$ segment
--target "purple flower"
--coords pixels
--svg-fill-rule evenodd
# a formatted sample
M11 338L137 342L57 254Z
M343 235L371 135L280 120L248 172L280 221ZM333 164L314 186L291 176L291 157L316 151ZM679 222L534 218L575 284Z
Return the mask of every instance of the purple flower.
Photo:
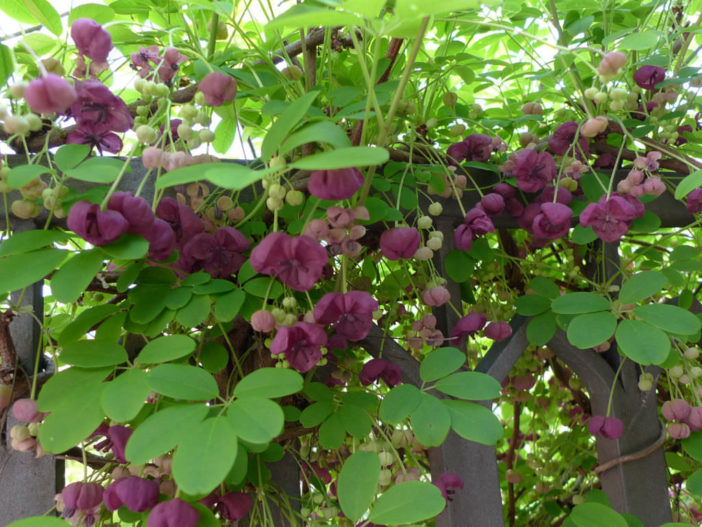
M148 518L148 527L194 527L199 523L200 517L200 513L188 503L178 498L174 498L160 503L153 508Z
M212 106L219 106L225 102L233 100L237 92L237 81L232 77L219 72L212 72L205 76L198 86L199 90L204 94L206 103Z
M159 492L159 485L157 481L144 479L139 477L134 476L119 479L115 481L106 488L103 497L103 501L108 510L113 511L124 505L130 510L134 512L143 512L154 507L158 504Z
M464 219L464 223L457 228L454 234L454 243L457 249L467 251L471 249L473 241L479 236L495 230L494 225L492 221L482 208L476 207L468 211Z
M443 286L437 286L427 289L423 292L421 297L424 304L434 307L438 307L450 301L450 292Z
M128 108L122 99L116 96L101 82L91 79L76 83L77 100L72 104L70 112L80 126L86 123L93 123L102 125L105 129L117 132L125 132L133 126L133 120Z
M468 251L472 248L473 234L469 226L464 224L459 225L454 233L454 244L458 250Z
M221 227L212 235L205 233L201 233L194 236L182 247L185 258L195 261L195 268L202 268L214 278L226 278L237 272L246 260L241 253L249 248L250 242L243 234L233 227Z
M163 261L167 259L176 248L176 240L175 233L171 227L166 221L156 217L151 227L141 235L149 242L149 257L154 260L159 261Z
M495 341L501 341L511 336L512 332L512 329L508 322L503 321L498 322L490 322L484 330L485 336Z
M621 196L613 192L609 199L604 195L595 203L589 203L580 215L580 224L584 227L592 226L599 238L606 242L612 242L617 241L627 232L635 218L642 217L645 211L644 207L635 197L628 195Z
M532 223L532 228L535 235L541 238L552 239L556 239L567 235L570 228L570 220L572 216L572 210L567 206L560 203L544 203L540 205L540 213L535 216Z
M87 241L96 246L106 245L118 239L123 233L127 232L129 225L126 219L118 212L110 210L101 211L99 205L82 200L74 204L70 211L67 222L68 227L74 232Z
M495 215L499 214L504 211L505 205L505 200L503 196L496 192L492 192L483 196L480 202L481 208L489 215Z
M488 162L493 150L493 139L487 135L475 133L468 136L462 141L451 145L447 151L450 164L454 164L459 163L465 160L469 161Z
M452 489L464 489L464 482L457 474L449 472L444 472L434 483L441 491L442 495L446 500L451 501L456 491Z
M661 408L662 415L668 420L686 421L691 413L691 406L684 399L674 399L669 401L664 402Z
M517 185L519 189L525 192L535 192L542 189L550 182L554 179L557 173L555 163L552 156L546 152L539 153L534 150L528 149L519 151L515 157L511 173L516 179Z
M333 325L337 333L348 340L355 341L361 340L366 337L371 328L373 313L379 307L378 303L370 294L360 291L351 291L344 294L340 293L327 293L319 300L314 309L314 318L317 323L327 325Z
M74 21L71 26L71 36L74 41L79 52L94 61L102 63L106 62L109 52L113 48L110 34L97 23L93 20L86 18L82 18Z
M159 203L156 210L156 215L167 222L175 233L176 243L180 249L194 236L202 232L204 228L201 221L189 207L179 204L174 198L163 198Z
M25 93L25 98L28 105L34 112L42 114L61 113L67 110L77 98L77 94L75 88L66 80L54 74L50 73L45 76L34 80L27 87Z
M698 188L690 192L687 197L687 203L686 208L690 213L694 214L702 212L702 188Z
M252 266L257 272L275 276L282 282L297 291L309 291L319 279L325 266L328 262L328 256L326 250L315 240L308 236L291 237L285 233L279 232L274 232L267 235L251 252L250 261Z
M305 322L298 322L292 327L283 326L277 332L271 344L270 351L274 355L283 353L290 366L301 373L307 372L322 359L321 347L327 343L327 336L324 330L318 325Z
M150 63L151 62L155 64L160 62L157 45L153 45L148 48L139 47L138 52L134 52L130 54L131 62L130 67L138 72L141 78L146 78L153 69Z
M359 375L359 379L362 385L366 386L374 382L381 378L390 388L400 384L402 376L401 369L396 365L384 359L373 359L365 363Z
M104 491L103 487L96 483L75 482L66 486L61 493L61 497L64 503L65 508L62 514L64 518L71 519L76 513L80 515L85 526L90 527L96 522Z
M600 416L592 416L588 423L588 429L590 433L596 436L602 435L604 437L608 439L617 439L623 435L623 422L617 418Z
M381 236L380 241L380 247L382 255L390 260L397 260L401 258L409 258L413 256L419 247L421 242L421 237L419 232L416 228L410 227L397 227L384 232Z
M324 170L313 171L310 176L308 184L308 190L314 196L321 199L330 200L342 200L347 199L354 195L363 184L364 180L363 176L357 168L342 168L344 169Z
M78 128L70 132L66 138L66 143L73 144L84 144L88 145L92 148L96 148L101 153L104 151L111 153L119 153L122 149L123 143L119 136L107 128L104 124L91 122L83 122L78 125Z
M661 67L649 65L645 65L636 70L633 75L633 79L638 86L647 90L653 90L657 84L665 80L665 69Z
M129 232L141 234L145 232L152 227L155 219L154 214L148 202L143 198L135 196L128 192L115 192L110 198L107 208L118 212L123 215L129 224Z
M554 154L559 155L563 155L567 153L575 143L575 138L578 128L578 123L572 121L568 121L559 126L554 133L549 139L549 147ZM589 147L587 138L580 136L578 140L579 149L575 149L576 156L580 157L580 149L587 156L589 153Z
M103 452L112 451L116 462L126 463L125 452L126 443L133 432L133 429L120 425L108 426L103 423L98 428L91 436L92 437L100 435L104 435L106 438L95 445L96 449Z
M159 79L164 83L170 85L179 68L179 64L186 62L189 58L182 54L175 48L169 48L165 51L162 59L157 59L160 64L158 71ZM231 96L232 100L236 92L236 83L234 80L234 95Z
M554 202L554 196L556 202L565 205L569 205L572 200L572 193L567 189L563 187L554 185L547 185L534 202L540 204L545 203Z
M216 507L216 511L219 512L222 518L231 522L236 522L244 517L250 511L252 504L252 500L250 495L242 492L229 492L220 498Z
M486 317L481 314L471 312L470 314L460 319L451 332L450 336L459 343L465 339L473 336L484 327L487 321Z

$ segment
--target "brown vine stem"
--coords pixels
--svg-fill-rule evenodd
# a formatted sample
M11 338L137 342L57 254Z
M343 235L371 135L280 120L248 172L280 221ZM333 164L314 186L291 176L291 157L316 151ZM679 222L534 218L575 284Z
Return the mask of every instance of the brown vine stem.
M607 462L599 465L594 468L594 472L599 475L619 465L646 457L662 446L664 444L666 437L666 428L661 424L661 432L657 440L647 447L637 452L630 454L618 457Z

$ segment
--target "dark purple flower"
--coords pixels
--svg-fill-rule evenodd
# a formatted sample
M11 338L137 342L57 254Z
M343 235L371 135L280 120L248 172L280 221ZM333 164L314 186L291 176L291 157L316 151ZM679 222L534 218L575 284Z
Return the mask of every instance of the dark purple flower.
M495 215L499 214L504 211L505 205L505 200L503 196L496 192L491 192L482 197L480 204L481 208L489 215Z
M182 54L175 48L169 48L165 51L162 59L157 58L156 62L160 63L158 71L159 79L164 83L170 85L179 68L179 64L186 62L189 58ZM236 95L236 84L235 82L234 93Z
M691 125L685 125L678 127L677 132L679 135L675 142L676 147L687 143L689 141L682 135L685 133L692 133L693 129Z
M133 432L133 429L121 425L107 426L103 423L90 437L104 435L106 438L95 445L96 449L103 452L112 451L116 462L126 463L125 452L126 443Z
M400 384L402 376L401 369L396 365L384 359L373 359L365 363L359 375L359 379L362 385L366 386L374 382L381 378L390 388Z
M328 200L343 200L352 197L364 183L364 178L360 171L356 168L342 168L344 169L323 170L313 171L310 175L308 186L309 193L318 198Z
M599 155L593 164L593 168L600 168L604 169L613 168L616 161L616 156L612 153L606 153Z
M90 79L76 83L77 100L72 104L70 112L81 127L86 123L93 123L102 125L103 129L119 132L125 132L133 126L133 119L128 108L122 99L116 96L100 81Z
M461 163L466 157L468 153L468 145L464 141L460 141L450 145L447 150L448 161L450 165L455 165Z
M536 198L535 203L547 203L554 202L554 196L556 202L565 205L569 205L572 200L572 193L567 189L563 187L554 185L548 185L543 190L540 195Z
M661 67L649 65L646 65L639 68L634 72L633 77L636 84L640 87L647 90L653 90L657 84L665 80L665 69Z
M274 232L269 234L252 250L250 258L251 265L257 272L275 276L282 282L297 291L309 291L319 279L325 266L328 262L328 256L326 250L315 240L308 236L291 237L285 233L279 232Z
M237 272L246 260L241 253L249 248L250 242L243 234L233 227L221 227L212 235L205 233L201 233L194 236L183 246L183 253L185 257L195 261L196 268L202 268L214 278L226 278Z
M123 215L129 224L129 232L143 234L152 227L155 217L150 204L143 198L134 195L128 192L115 192L110 198L107 208L118 212Z
M470 227L474 239L481 235L485 234L489 232L494 232L495 228L492 221L484 210L475 207L468 211L464 219L464 224Z
M635 218L642 217L645 211L643 206L635 197L628 195L621 196L613 192L609 199L604 195L595 203L589 203L580 215L580 224L584 227L592 226L599 238L606 242L612 242L617 241L627 232Z
M41 114L61 113L66 111L73 103L77 98L77 93L74 87L65 79L54 74L50 73L45 76L34 80L27 87L25 93L25 98L27 103L33 112Z
M647 107L645 113L642 106L640 103L636 110L631 112L631 117L640 120L646 120L647 116L655 109L660 105L654 101L647 101L645 106Z
M487 321L486 317L481 314L471 312L470 314L460 319L451 332L451 338L455 341L459 343L465 339L473 336L484 327Z
M464 224L459 225L454 233L454 243L455 247L459 250L467 251L471 250L473 238L474 240L473 234L469 226Z
M134 512L143 512L154 507L158 504L159 492L159 485L157 481L144 479L139 477L134 476L119 479L115 481L106 488L103 497L103 501L108 510L113 511L124 505L130 510Z
M149 257L154 260L159 261L164 261L171 255L176 248L176 239L174 231L166 221L157 217L150 228L141 235L149 242Z
M237 92L237 82L233 77L219 72L212 72L205 76L198 86L199 90L204 94L206 103L212 106L219 106L225 102L233 100Z
M70 518L77 512L81 512L85 513L84 520L86 526L92 525L96 521L94 514L102 501L104 490L100 484L94 483L75 482L68 485L62 490L61 495L65 507L62 516L65 518Z
M397 260L401 258L411 258L415 253L419 247L421 242L421 236L418 230L413 227L397 227L382 233L380 240L380 247L382 255L390 260Z
M322 356L321 347L327 343L327 336L323 328L315 324L304 322L298 322L292 327L283 326L279 329L272 342L270 348L271 353L275 355L283 353L291 367L302 373L307 372L321 360Z
M162 502L155 506L149 515L148 520L148 527L194 527L199 523L200 517L200 513L190 504L178 498Z
M70 211L67 222L68 228L87 241L96 246L106 245L116 240L129 229L129 225L126 219L118 212L110 210L101 211L99 205L91 203L87 201L79 201L73 205Z
M74 20L71 26L71 36L74 41L79 52L94 61L102 63L106 61L109 53L113 46L110 34L97 23L93 20L86 18Z
M687 195L687 201L686 208L690 213L694 214L702 212L702 187L697 189L693 190Z
M195 235L201 233L204 229L202 222L189 207L179 204L175 199L166 197L162 199L156 209L156 215L167 222L171 227L175 234L177 246L181 248Z
M518 152L514 160L511 175L515 177L519 189L525 192L535 192L542 189L555 178L557 173L555 163L552 156L547 152L538 153L536 150L526 149Z
M499 322L490 322L486 327L484 332L485 336L495 341L501 341L511 336L512 332L512 329L508 322L501 321Z
M567 153L575 143L575 138L578 128L578 123L572 121L568 121L559 126L554 133L549 139L549 147L554 154L559 155L563 155ZM579 148L574 152L577 157L580 157L580 149L586 157L589 153L589 146L587 138L580 136L578 139Z
M466 137L463 141L453 144L448 148L447 153L449 157L450 164L454 164L459 163L465 160L469 161L488 162L493 150L493 141L491 137L483 134L474 133Z
M534 232L532 227L534 218L541 212L541 208L539 203L532 203L525 207L522 213L518 218L518 223L519 227L529 232Z
M111 131L104 124L89 122L80 123L78 128L70 132L66 137L66 143L73 144L84 144L88 145L92 148L96 148L101 154L103 151L115 154L121 152L123 144L121 139L118 135Z
M236 522L246 516L252 505L252 500L249 494L241 492L231 492L231 491L222 496L214 492L205 498L201 499L200 503L220 514L223 519L232 522Z
M570 228L570 220L572 216L572 210L567 206L560 203L544 203L540 205L540 213L535 216L532 223L532 228L535 235L542 238L551 239L556 239L567 235Z
M319 300L314 309L314 318L317 323L327 325L333 325L337 333L349 340L354 341L363 340L371 329L373 313L379 308L378 303L370 294L360 291L351 291L344 294L340 293L327 293Z
M449 472L444 472L434 483L441 491L442 495L446 500L451 501L455 493L455 489L464 489L464 482L457 474Z
M592 416L588 423L588 429L590 433L596 436L601 435L608 439L618 439L623 433L623 422L617 418L600 416Z

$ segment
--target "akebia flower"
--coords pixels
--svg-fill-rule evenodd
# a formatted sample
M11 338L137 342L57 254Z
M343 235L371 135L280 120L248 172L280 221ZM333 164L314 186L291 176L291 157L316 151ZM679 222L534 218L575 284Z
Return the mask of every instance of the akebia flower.
M187 61L188 57L182 54L175 48L168 48L164 53L163 58L156 58L160 65L158 71L159 79L164 83L170 85L179 68L180 64ZM230 77L234 82L234 95L231 96L232 100L236 93L236 81Z
M92 19L84 18L74 20L71 26L71 36L79 52L94 61L102 63L106 61L109 53L113 46L110 34L99 24Z
M74 102L77 98L77 94L75 89L66 79L50 73L45 76L30 82L25 91L25 99L30 108L36 113L43 114L61 113L66 111Z
M12 411L15 418L19 421L27 423L38 422L42 421L46 414L38 411L37 402L35 399L23 398L15 401L12 407Z
M347 339L353 341L361 340L366 337L372 326L373 314L379 307L378 302L368 293L361 291L351 291L346 293L328 293L323 296L316 305L313 312L315 320L318 324L332 325L338 334Z
M252 266L257 272L275 276L282 282L297 291L307 291L313 287L322 274L323 268L328 262L328 256L326 250L315 240L308 236L302 236L292 237L285 233L279 232L274 232L267 235L251 252L250 261Z
M453 144L448 148L447 153L451 164L459 163L465 160L469 161L488 162L494 147L493 139L489 136L482 134L475 133L466 137L463 141Z
M122 214L116 211L110 210L101 211L99 205L91 203L87 201L79 201L72 206L67 221L68 227L82 238L96 246L106 245L116 240L129 229L129 224Z
M686 421L689 416L691 411L691 406L684 399L674 399L669 401L664 402L661 408L661 411L666 420Z
M123 144L121 138L103 124L91 122L83 122L78 128L70 132L66 137L66 143L71 144L84 144L88 145L92 148L96 148L100 152L118 153L122 150Z
M490 322L485 328L485 336L495 341L501 341L511 336L512 332L512 329L508 322L502 321L497 322Z
M153 223L145 232L140 233L149 243L149 257L154 260L159 261L164 261L171 255L176 248L176 238L175 233L171 227L166 221L159 218L155 218Z
M570 228L570 220L572 216L572 211L568 206L558 203L544 203L540 205L540 212L534 218L532 224L532 229L535 235L541 238L550 239L557 239L566 235Z
M200 513L190 504L178 498L162 502L155 506L148 516L147 527L194 527L199 523L200 517Z
M518 152L513 161L513 167L510 174L515 177L519 189L525 192L535 192L542 189L556 177L557 171L553 157L547 152L543 152L539 153L535 150L527 149Z
M79 126L87 122L102 125L104 129L116 132L125 132L133 126L133 119L126 105L122 99L116 96L102 83L96 80L91 79L77 82L75 87L78 99L71 105L70 113L76 120Z
M250 510L253 502L250 495L242 492L228 492L218 499L214 507L215 511L219 513L222 519L232 522L236 522L244 517Z
M665 80L665 69L661 67L650 65L646 65L639 68L634 72L633 77L636 84L640 87L647 90L653 90L657 84Z
M291 367L302 373L307 372L322 359L321 347L327 343L327 336L323 328L317 325L306 322L298 322L292 327L284 326L280 328L273 339L270 348L271 353L275 355L283 353Z
M486 317L484 315L476 313L471 313L468 315L461 318L451 332L450 336L455 341L460 342L465 339L473 336L484 327L487 321Z
M398 366L384 359L373 359L365 363L359 375L359 379L362 385L366 386L371 384L381 378L389 387L393 387L401 383L402 373Z
M458 227L454 233L454 243L457 249L467 251L471 249L473 241L479 236L495 230L493 222L482 208L475 207L466 213L463 224Z
M573 121L569 121L564 123L557 128L549 139L549 147L552 152L557 155L563 155L573 148L575 149L570 153L580 157L580 151L587 156L589 153L588 139L582 136L578 137L578 147L574 147L575 137L578 130L578 123Z
M604 438L611 439L618 439L623 433L623 424L621 420L615 417L593 416L588 423L588 429L590 433L596 436L602 435Z
M106 488L102 498L107 510L114 511L125 505L130 510L134 512L143 512L154 507L158 504L159 494L159 483L154 480L150 480L134 476L116 480Z
M156 212L157 217L161 218L169 224L175 235L177 247L181 248L194 236L202 232L204 228L202 222L189 207L179 204L175 199L166 197L162 199L157 207Z
M150 205L144 198L136 196L128 192L115 192L110 198L108 202L107 208L121 213L129 223L129 232L136 233L143 233L153 225L155 217Z
M246 260L241 253L249 248L250 242L241 232L232 227L221 227L212 235L205 233L201 233L194 236L183 246L183 253L186 258L194 260L196 268L202 268L214 278L226 278L237 272Z
M109 426L102 424L91 436L105 435L105 439L96 444L95 447L98 451L106 452L111 450L116 461L120 463L126 463L125 452L126 444L132 433L133 429L120 425Z
M64 505L64 509L62 515L64 518L81 521L87 527L92 526L96 521L99 514L99 507L102 501L104 490L100 484L94 483L76 482L68 485L62 490L61 495Z
M360 171L355 167L340 169L313 171L310 176L307 188L312 195L320 199L329 200L343 200L351 197L360 189L364 182L364 178Z
M451 296L449 291L443 286L435 286L427 289L423 292L421 297L424 304L434 307L438 307L450 301Z
M613 51L606 54L602 59L598 67L598 71L601 75L610 76L616 75L619 71L626 63L627 57L623 52Z
M381 236L380 241L381 254L390 260L397 260L401 258L411 258L415 253L419 247L421 242L421 236L418 230L412 227L397 227L384 232Z
M583 227L591 226L600 239L606 242L618 241L629 229L634 219L644 216L645 211L643 204L631 195L619 195L614 193L608 198L604 195L595 203L590 203L583 211L580 216L580 222Z
M443 497L447 500L451 501L456 491L453 489L464 489L464 484L462 478L456 474L451 472L445 472L435 481L432 483L440 489Z
M219 72L211 72L202 79L197 88L204 94L206 103L212 106L219 106L226 102L233 100L237 92L237 82L233 77Z
M138 52L134 52L130 54L131 62L130 67L138 72L141 78L146 78L153 69L150 63L156 64L160 62L160 58L158 54L158 45L153 45L147 48L139 47Z
M702 212L702 187L697 189L693 190L688 194L686 207L688 211L692 214L696 214Z
M483 196L480 202L480 207L489 215L495 215L500 214L504 210L505 206L505 200L503 196L496 192L492 192Z

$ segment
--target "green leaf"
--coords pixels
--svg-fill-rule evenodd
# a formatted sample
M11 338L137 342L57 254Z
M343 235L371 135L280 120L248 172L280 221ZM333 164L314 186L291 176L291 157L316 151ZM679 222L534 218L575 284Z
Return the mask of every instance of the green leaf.
M271 299L278 298L283 292L283 286L272 278L264 277L258 277L247 281L243 287L246 292L259 298L266 298L266 296Z
M532 318L528 323L527 328L527 339L530 344L543 346L547 344L553 337L557 328L556 321L556 316L553 312L549 311Z
M291 135L283 143L280 147L280 153L284 154L289 152L295 148L304 144L318 142L329 144L337 148L347 147L351 146L348 136L340 127L329 121L320 121L309 125L303 128L299 131Z
M649 31L637 31L629 34L621 40L618 46L619 49L627 49L640 51L654 48L657 45L658 41L662 34L660 31L651 30Z
M421 393L418 388L413 385L407 384L401 384L391 389L384 397L380 405L379 414L381 420L387 423L396 424L402 421L412 412L418 407L421 401Z
M136 362L143 364L150 364L166 362L186 356L194 352L197 343L191 338L185 335L170 335L156 338L145 345L137 357Z
M429 447L438 446L442 444L448 434L451 424L451 418L448 410L439 399L426 393L422 393L419 406L410 413L410 424L415 435L422 445Z
M326 418L334 412L334 406L332 402L327 400L314 403L308 406L301 412L300 419L300 423L305 427L309 428L317 426L323 422Z
M331 401L334 394L330 388L323 384L319 382L311 382L304 387L303 393L313 401Z
M229 358L229 352L224 346L216 342L207 342L202 348L199 354L199 360L203 367L204 368L211 373L216 373L222 370L228 364Z
M149 242L140 236L135 234L123 234L118 240L107 245L100 246L100 249L114 259L121 260L130 260L139 259L145 256L148 250Z
M168 292L164 300L164 303L167 308L172 310L176 310L181 308L188 304L192 297L193 292L191 287L178 287L180 288L173 289Z
M473 275L474 267L474 260L464 251L454 250L449 252L446 256L444 263L447 275L452 280L459 283L465 282Z
M53 275L50 283L51 287L52 293L57 300L64 303L71 303L78 299L88 286L97 273L103 266L104 253L97 250L78 252L77 254L65 262L57 272Z
M395 6L395 13L402 18L422 18L426 16L433 15L455 11L478 8L482 5L487 5L494 4L495 2L480 0L444 0L434 3L421 0L397 0Z
M41 175L54 172L47 167L40 165L21 165L11 169L7 175L7 183L10 189L17 189L29 183Z
M363 22L361 18L351 13L336 11L314 7L302 4L293 7L271 21L267 24L266 28L270 29L286 27L291 28L300 28L316 26L347 26L362 25Z
M39 23L48 29L57 36L61 36L63 30L60 16L58 13L47 0L24 0L24 4L26 8L34 17Z
M100 24L104 24L112 21L115 17L115 13L113 9L105 5L95 4L84 4L73 7L69 13L68 22L70 26L75 20L82 18L89 18Z
M126 350L116 342L99 340L81 340L63 346L63 350L60 355L60 361L63 363L85 368L101 368L107 366L112 366L126 362L128 358Z
M41 280L58 266L64 259L67 253L65 251L53 248L48 248L22 254L17 254L6 256L0 258L0 293L5 293L21 289Z
M191 400L207 400L214 399L218 394L219 390L216 382L212 375L200 368L188 365L178 364L165 364L154 367L147 375L147 382L152 389L161 394L178 399Z
M551 299L554 299L560 296L560 289L553 281L545 277L537 276L528 283L528 288L534 291L538 295Z
M212 166L207 167L204 171L204 177L215 185L224 188L232 190L241 190L264 178L263 177L269 172L261 170L257 171L236 163L216 163Z
M238 289L228 293L217 297L215 304L215 311L214 311L216 319L221 322L228 322L234 319L239 312L246 298L244 291Z
M377 18L381 10L386 5L386 0L346 0L343 5L344 10L348 12L358 13L370 19Z
M378 454L374 452L357 451L346 460L338 476L337 485L337 490L340 506L345 516L355 523L362 518L372 502L376 494L381 466Z
M685 482L686 489L694 495L698 497L702 497L702 470L697 470L689 476Z
M584 292L576 292L561 296L552 301L551 307L554 313L561 314L575 314L590 313L600 311L609 310L611 306L609 301L605 298L594 293Z
M61 371L51 377L44 385L41 390L37 399L37 403L39 411L44 412L51 412L63 406L70 407L75 401L79 401L84 395L82 389L86 386L90 388L100 386L102 382L109 374L113 372L113 368L92 369L70 368Z
M442 347L430 353L425 357L420 365L420 376L426 382L431 382L446 376L452 373L458 369L464 364L466 359L465 354L456 348L450 347Z
M601 312L582 314L574 317L568 325L567 334L568 341L576 347L580 349L592 348L608 340L614 333L617 326L617 319L610 311L601 311Z
M71 524L59 518L45 516L28 518L15 521L9 524L7 527L70 527Z
M261 157L264 162L269 161L289 134L301 120L305 115L319 93L318 91L312 91L305 94L289 105L278 117L269 129L263 141L261 148ZM301 27L303 24L295 24L295 27ZM269 24L276 22L280 17Z
M674 196L676 200L680 200L687 196L691 191L702 186L702 170L697 170L699 171L692 172L679 182L675 190Z
M128 170L125 166L125 161L116 158L104 157L91 157L76 167L65 171L67 177L92 183L107 184L114 182L121 172Z
M444 399L440 402L448 409L451 420L451 426L458 435L468 440L479 442L479 443L492 446L503 437L503 429L501 424L497 417L487 408L478 404L466 401L461 401Z
M615 334L617 343L621 352L633 360L642 365L659 364L663 363L666 359L670 350L670 339L663 331L647 323L636 320L621 320Z
M549 298L539 295L527 294L516 299L515 304L518 314L526 316L532 316L541 314L549 310L551 302Z
M601 527L605 525L608 527L627 527L627 522L615 511L611 508L599 503L591 502L587 502L574 507L569 517L578 527Z
M262 444L270 442L282 432L284 423L284 416L282 408L276 403L268 399L257 397L243 397L235 400L230 406L227 413L231 425L237 436L248 442L256 444Z
M369 518L371 522L378 524L400 525L420 522L432 518L440 513L447 504L437 486L430 483L417 481L408 481L394 485L381 495L372 509Z
M207 494L223 481L232 467L236 458L238 442L237 437L228 419L222 416L207 419L197 424L185 434L173 457L172 472L178 487L189 494Z
M380 165L388 161L389 157L388 151L383 148L358 146L354 147L338 148L334 150L307 156L289 165L293 168L305 170L327 170L351 167L362 167L367 166Z
M362 439L369 435L372 426L369 414L359 407L352 404L344 404L339 410L338 414L345 429L349 434L357 439Z
M0 0L0 9L6 13L9 16L16 20L25 24L37 24L38 20L34 16L28 9L25 2L22 0Z
M639 306L634 309L634 314L646 322L667 332L677 335L693 335L700 331L701 323L697 317L689 311L680 307L670 304L646 304L648 305Z
M141 465L171 450L180 442L183 435L198 425L205 417L210 409L206 406L201 404L195 405L182 405L166 408L155 413L142 422L130 437L126 445L125 452L126 459L135 465Z
M187 328L194 328L206 320L210 313L211 307L210 297L206 295L193 295L189 303L178 311L176 315L176 320L183 326Z
M131 369L124 372L106 385L102 393L101 401L104 412L111 419L120 423L125 423L135 418L142 409L151 390L146 381L146 374L143 370L137 369Z
M14 64L11 52L9 48L3 44L0 44L0 84L4 85L9 77L13 74L14 70Z
M594 231L591 226L587 227L577 224L573 229L571 237L571 240L575 243L579 245L584 245L592 242L598 238L597 234Z
M234 389L234 395L237 397L249 397L254 396L268 398L275 398L290 395L302 391L304 378L296 371L291 369L277 368L260 368L241 379Z
M468 372L460 372L452 374L440 380L436 383L435 388L441 392L454 397L471 400L489 400L499 397L501 392L501 387L499 382L493 377L484 373L472 371Z
M622 304L629 304L636 303L649 297L661 291L667 283L667 278L662 273L655 271L644 271L636 274L623 283L619 295L619 299Z
M682 440L682 445L686 453L688 454L698 462L702 463L702 431L698 431L691 433L689 437Z
M90 146L82 144L65 144L58 149L54 155L54 163L61 171L65 172L76 167L79 164L86 159L89 154L91 149Z
M341 447L346 436L346 432L340 417L338 413L333 413L323 422L319 429L319 441L321 446L330 450L335 450Z
M70 238L63 233L57 231L37 230L29 230L27 231L13 233L11 237L5 240L0 243L0 257L24 253L45 247L51 245L55 242L64 242Z
M237 121L233 119L222 119L215 129L215 138L211 145L217 154L226 154L233 143L236 133Z

